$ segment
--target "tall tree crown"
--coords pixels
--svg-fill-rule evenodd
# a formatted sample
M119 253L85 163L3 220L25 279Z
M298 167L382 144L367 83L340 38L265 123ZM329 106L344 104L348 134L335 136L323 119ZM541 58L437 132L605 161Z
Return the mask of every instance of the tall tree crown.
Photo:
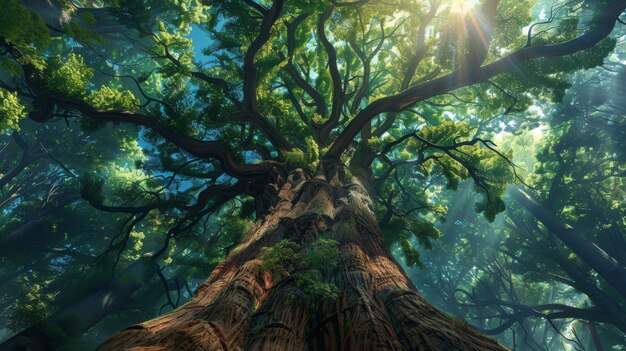
M19 128L17 122L28 115L33 121L46 122L60 118L76 119L86 131L105 127L106 123L141 125L143 143L150 144L158 158L180 163L195 157L201 158L215 182L254 181L297 166L313 172L319 160L328 159L347 164L357 152L360 165L372 173L393 173L400 163L409 163L415 174L426 176L435 167L454 187L455 179L472 177L487 199L482 209L491 216L501 210L499 184L511 179L502 160L489 156L490 142L482 137L498 128L481 128L497 115L526 110L536 99L559 99L567 85L561 77L564 72L600 64L615 42L606 38L623 6L622 1L585 1L553 7L543 21L531 18L532 1L511 2L417 1L368 2L210 1L122 1L78 4L55 3L47 10L27 2L6 0L2 33L4 75L2 127L6 131ZM502 179L489 178L502 173ZM158 166L167 171L167 163Z

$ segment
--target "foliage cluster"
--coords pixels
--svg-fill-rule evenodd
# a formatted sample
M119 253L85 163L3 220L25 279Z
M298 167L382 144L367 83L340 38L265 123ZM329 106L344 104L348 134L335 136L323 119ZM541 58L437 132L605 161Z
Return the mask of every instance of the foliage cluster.
M279 283L288 278L294 279L296 284L306 295L310 301L317 301L335 298L339 290L334 283L324 281L330 271L338 264L339 256L339 245L337 241L324 238L320 238L315 241L302 247L301 245L289 240L283 240L270 247L265 247L261 249L262 270L270 272L275 283Z

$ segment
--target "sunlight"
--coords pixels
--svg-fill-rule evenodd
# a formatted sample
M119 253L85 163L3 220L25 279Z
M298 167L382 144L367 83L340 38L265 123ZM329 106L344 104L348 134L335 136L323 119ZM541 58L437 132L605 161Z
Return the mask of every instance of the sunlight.
M454 0L451 5L451 10L454 12L462 14L466 14L470 12L479 2L478 0Z

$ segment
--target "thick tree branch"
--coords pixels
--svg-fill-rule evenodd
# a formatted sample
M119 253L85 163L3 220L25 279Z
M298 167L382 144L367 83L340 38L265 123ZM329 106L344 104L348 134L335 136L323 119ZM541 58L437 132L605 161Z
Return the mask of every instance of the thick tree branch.
M245 54L243 68L244 75L243 88L243 96L242 111L247 119L256 127L261 130L275 147L281 150L291 150L290 144L280 132L274 128L264 116L259 111L258 107L257 92L259 72L254 62L258 53L270 38L272 29L281 14L285 0L275 0L269 10L265 13L259 30L259 34L248 48Z
M123 111L99 111L83 101L57 98L47 101L47 110L52 111L54 105L78 110L85 115L96 120L119 123L120 122L143 126L155 132L168 141L182 148L193 155L205 158L214 158L218 160L222 168L227 174L240 179L248 179L266 176L275 171L279 164L272 161L264 161L258 164L245 164L237 161L228 148L222 143L218 141L204 141L177 133L164 126L154 117ZM29 85L34 85L30 88L40 88L32 78L36 71L32 64L21 62L23 56L17 47L0 37L0 45L4 46L9 52L21 65ZM272 128L267 121L263 119L275 134L280 134ZM37 121L44 122L49 118L49 113L46 118Z
M401 84L400 91L402 91L408 88L415 77L415 73L419 65L427 55L426 47L426 33L428 27L435 17L441 3L441 0L431 0L429 12L425 16L421 18L420 25L417 34L416 48L414 54L409 58L407 67ZM397 116L394 112L387 116L383 124L372 133L379 137L392 127ZM432 77L425 77L423 78L432 79L437 75L433 75ZM438 73L440 69L436 69L434 72Z
M515 70L522 62L537 58L548 57L564 56L588 49L594 46L609 35L613 29L617 19L626 7L626 0L612 2L605 6L596 18L597 24L584 34L572 40L558 44L524 48L501 59L485 66L471 70L458 70L444 76L428 82L414 86L397 94L385 97L371 103L354 118L333 143L325 157L337 160L351 142L366 124L382 112L401 112L416 103L453 90L487 80L497 75Z
M317 35L328 56L327 62L332 82L332 102L331 111L329 117L322 123L319 138L323 145L327 145L331 143L330 136L331 130L337 127L342 107L345 97L342 85L342 81L337 62L337 53L333 45L328 39L325 32L325 24L331 16L333 11L333 6L328 6L324 12L320 16L317 25Z
M303 14L299 16L292 22L286 24L287 28L288 54L287 63L285 66L285 70L298 86L313 99L316 107L316 113L323 117L326 113L326 102L320 93L303 78L300 75L297 71L293 63L293 59L296 43L295 33L299 24L309 16L308 14Z
M222 169L228 174L236 178L243 179L255 178L269 175L279 164L273 161L263 161L258 164L245 164L236 160L230 150L222 143L218 141L204 141L177 133L162 125L156 118L144 115L121 111L99 111L83 102L71 100L57 100L58 105L75 109L87 116L100 121L128 123L145 127L156 133L168 141L180 147L190 153L196 156L206 158L214 158L218 160Z

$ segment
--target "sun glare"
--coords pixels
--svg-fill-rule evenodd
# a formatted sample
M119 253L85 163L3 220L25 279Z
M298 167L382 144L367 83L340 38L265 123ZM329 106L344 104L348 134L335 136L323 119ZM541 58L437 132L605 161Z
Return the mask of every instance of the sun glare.
M478 3L480 1L476 0L454 0L451 5L451 10L458 13L465 14L469 13Z

